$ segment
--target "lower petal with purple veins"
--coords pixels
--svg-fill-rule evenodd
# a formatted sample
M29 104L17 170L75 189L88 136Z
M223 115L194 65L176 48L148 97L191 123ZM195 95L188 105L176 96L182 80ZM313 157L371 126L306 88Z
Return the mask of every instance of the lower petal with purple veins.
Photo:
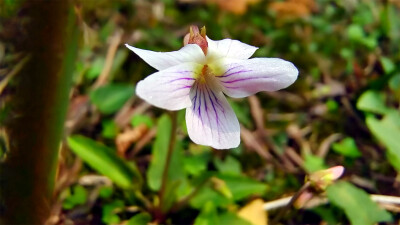
M205 84L203 84L196 82L190 92L190 98L192 102L192 106L187 108L186 113L186 120L189 137L196 143L198 144L210 146L217 149L228 149L237 147L240 142L240 127L236 116L222 92L217 92L213 90Z

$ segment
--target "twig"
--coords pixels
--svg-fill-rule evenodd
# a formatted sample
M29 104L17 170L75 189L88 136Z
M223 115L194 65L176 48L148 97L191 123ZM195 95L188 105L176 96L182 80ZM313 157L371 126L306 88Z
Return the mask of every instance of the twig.
M135 145L135 146L131 152L129 153L128 158L128 159L132 159L142 150L144 146L148 143L156 136L157 130L156 128L153 128L145 134Z
M293 196L289 196L287 197L286 197L271 201L264 203L263 208L264 210L269 211L283 207L287 205L291 200Z
M355 119L357 125L364 131L368 133L369 133L369 130L364 122L358 115L355 111L350 101L347 97L342 97L341 99L341 103L343 104L345 111L347 111L348 114Z
M291 137L301 148L301 154L303 157L308 154L312 154L310 143L304 139L303 134L301 130L297 125L293 124L292 124L287 127L287 132L290 138Z
M297 193L290 198L289 202L288 202L282 207L285 207L281 210L280 211L276 217L272 220L270 224L275 224L288 212L290 208L293 204L299 197L301 194L309 188L311 184L310 182L306 182L300 189Z
M329 136L323 140L318 150L316 155L321 158L325 158L325 157L329 151L331 144L337 141L341 138L342 138L342 134L338 133L336 133Z
M264 132L264 120L263 111L261 107L259 99L255 96L249 96L248 99L250 104L251 114L254 120L258 131Z
M24 57L16 66L14 66L13 70L5 76L5 77L0 83L0 94L1 94L9 82L23 67L28 61L31 58L29 54L28 56Z
M294 196L290 196L267 202L263 205L263 209L267 211L269 211L273 210L287 206L290 202L294 202L292 200ZM384 204L400 205L400 197L395 196L391 196L381 195L371 194L370 196L371 200L377 203ZM313 206L316 206L327 203L329 199L325 198L322 198L319 203L319 204ZM389 210L390 210L390 207L385 208Z
M273 156L260 144L248 129L247 129L243 126L241 126L241 136L243 140L244 144L253 149L263 158L267 161L273 161Z
M134 103L134 99L136 98L131 98L125 105L117 114L114 118L115 123L120 127L124 127L130 122L131 118L135 115L144 113L145 111L151 107L151 105L144 101L138 105L132 108L132 104Z
M123 32L119 30L115 34L112 38L111 41L106 57L105 63L102 71L95 83L94 82L93 88L96 88L105 84L106 83L110 73L118 47L120 44Z
M372 201L376 202L381 203L395 204L400 205L400 197L395 196L391 196L381 195L371 194L373 195L370 195Z
M285 151L285 155L286 155L294 162L300 167L304 169L304 161L298 153L297 155L297 152L291 147L286 147Z

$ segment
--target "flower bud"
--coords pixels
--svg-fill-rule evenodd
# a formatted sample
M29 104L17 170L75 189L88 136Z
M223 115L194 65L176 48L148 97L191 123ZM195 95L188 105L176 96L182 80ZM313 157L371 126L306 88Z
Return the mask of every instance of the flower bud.
M208 42L207 44L206 33L206 28L204 27L203 26L199 32L199 30L197 26L192 26L194 25L190 26L190 32L184 36L184 45L191 44L197 44L202 50L205 56L206 54L207 56Z
M312 186L318 190L324 191L325 189L342 175L344 171L344 167L342 166L336 166L325 170L321 170L313 173L308 178L311 183Z

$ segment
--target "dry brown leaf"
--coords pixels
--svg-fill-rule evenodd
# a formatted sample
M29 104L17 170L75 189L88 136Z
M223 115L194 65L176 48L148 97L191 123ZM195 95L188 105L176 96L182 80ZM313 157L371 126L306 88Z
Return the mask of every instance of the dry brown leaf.
M250 4L254 4L260 1L258 0L208 0L208 2L215 3L223 10L227 11L240 15L244 14L247 10L247 6Z
M263 208L264 201L260 199L255 199L249 203L239 210L238 215L240 217L248 221L254 225L264 225L268 224L268 220L267 213Z
M276 12L278 16L278 18L285 20L286 19L294 19L301 18L309 16L312 11L316 8L314 0L287 0L289 1L279 2L274 2L268 5L269 9Z
M148 130L147 126L143 124L140 125L132 129L127 130L117 136L115 140L118 154L123 157L125 156L125 153L132 143L136 142L137 141L145 135Z

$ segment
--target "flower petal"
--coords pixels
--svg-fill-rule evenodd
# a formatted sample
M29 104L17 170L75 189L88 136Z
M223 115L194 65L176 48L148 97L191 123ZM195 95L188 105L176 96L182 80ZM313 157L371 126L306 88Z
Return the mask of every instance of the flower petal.
M177 51L169 52L157 52L146 50L141 49L130 46L127 44L124 45L135 53L147 63L154 68L158 70L161 70L187 62L194 62L203 63L205 59L204 53L198 45L193 44L189 44Z
M225 149L234 148L238 146L240 142L240 128L238 120L234 112L230 106L222 92L216 92L206 85L196 82L193 87L190 95L192 103L191 107L187 108L186 113L186 119L188 134L192 141L198 144L210 146L216 149Z
M208 50L207 57L209 58L216 59L224 57L236 59L247 59L251 57L258 48L241 42L237 40L225 39L217 41L212 40L207 37L208 46Z
M293 83L298 77L298 70L291 62L276 58L255 58L247 60L223 60L222 64L226 71L221 75L217 77L220 81L224 93L229 96L237 98L249 96L261 91L276 91L287 87Z
M137 84L136 90L136 94L141 98L153 105L162 108L169 110L179 110L188 107L192 104L189 95L192 86L195 81L194 74L201 68L201 64L191 63L184 63L152 74Z

